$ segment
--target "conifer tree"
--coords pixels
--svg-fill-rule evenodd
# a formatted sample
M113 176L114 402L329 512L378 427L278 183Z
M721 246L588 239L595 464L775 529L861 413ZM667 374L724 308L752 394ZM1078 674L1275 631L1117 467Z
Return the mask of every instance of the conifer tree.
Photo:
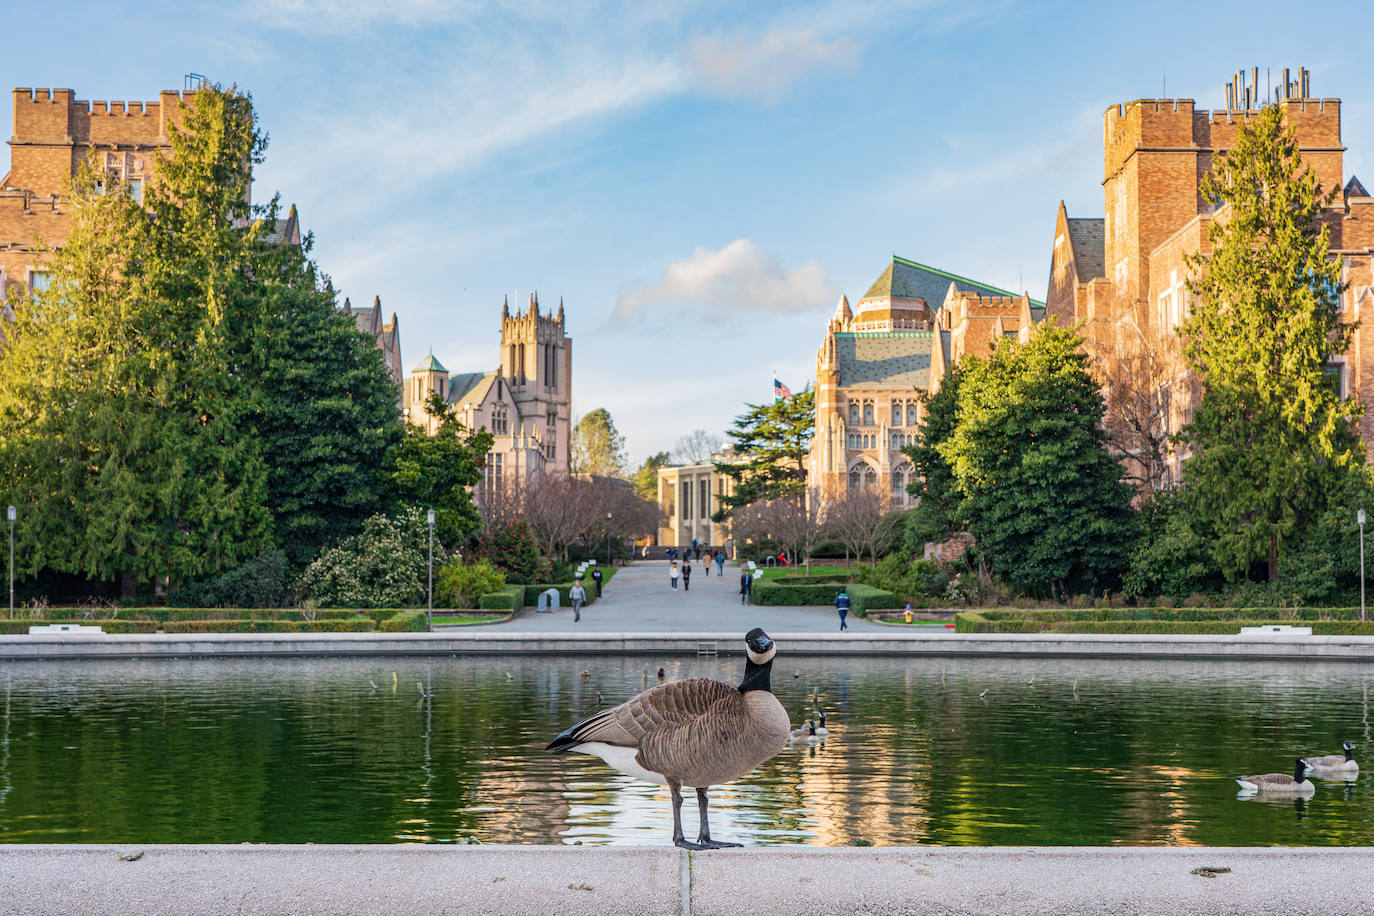
M960 511L962 498L949 465L939 450L940 445L953 435L957 426L959 388L963 371L955 365L945 375L938 390L934 394L920 393L925 406L925 416L914 443L901 450L913 462L913 479L907 491L918 500L908 517L905 543L910 553L920 553L927 542L940 542L968 527Z
M495 438L485 429L472 431L458 419L456 407L445 403L437 393L431 392L424 407L427 414L440 418L440 422L432 435L414 424L406 423L401 438L386 455L384 467L392 494L400 507L436 511L435 536L439 544L455 549L481 527L481 519L469 490L482 479L486 459Z
M716 471L733 480L732 493L716 495L721 507L711 517L720 523L737 510L757 502L783 498L804 499L807 492L807 458L815 424L814 391L809 387L790 398L763 405L747 405L748 411L737 417L727 433L738 459L715 464Z
M1192 452L1183 473L1196 514L1214 531L1217 562L1230 577L1243 576L1253 561L1267 561L1269 580L1276 580L1285 545L1318 513L1345 473L1363 464L1363 450L1353 423L1360 410L1355 400L1342 400L1327 370L1332 356L1348 349L1353 330L1340 317L1341 261L1329 255L1329 233L1320 216L1335 191L1324 193L1311 169L1302 166L1293 129L1285 126L1281 109L1270 105L1240 131L1235 144L1203 182L1203 194L1221 206L1210 229L1212 253L1191 258L1191 312L1181 329L1185 358L1202 382L1202 398L1180 438Z

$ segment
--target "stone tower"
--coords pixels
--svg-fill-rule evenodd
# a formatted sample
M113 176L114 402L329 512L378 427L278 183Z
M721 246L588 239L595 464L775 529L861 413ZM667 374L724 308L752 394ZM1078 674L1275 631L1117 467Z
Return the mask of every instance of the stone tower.
M566 336L564 309L561 299L556 316L541 314L537 295L532 293L527 312L511 314L507 303L502 306L501 369L516 404L522 435L534 436L541 444L546 470L567 475L569 468L571 421L570 414L572 341Z

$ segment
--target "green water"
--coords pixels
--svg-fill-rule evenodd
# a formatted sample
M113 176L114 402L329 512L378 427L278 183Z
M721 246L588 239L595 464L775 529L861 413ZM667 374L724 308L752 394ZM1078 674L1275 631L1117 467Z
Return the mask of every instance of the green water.
M349 843L426 842L660 844L668 841L672 820L665 788L634 783L584 755L547 755L541 746L568 724L653 684L661 664L670 679L703 674L737 682L742 662L733 658L489 658L0 663L0 842ZM1334 753L1346 737L1367 748L1372 667L1340 664L1165 663L787 658L784 644L774 671L775 691L796 721L809 711L812 692L830 715L831 736L823 745L785 750L742 781L713 791L712 835L753 844L1035 844L1374 845L1374 772L1352 782L1321 783L1310 800L1238 800L1230 775L1289 770L1298 754Z

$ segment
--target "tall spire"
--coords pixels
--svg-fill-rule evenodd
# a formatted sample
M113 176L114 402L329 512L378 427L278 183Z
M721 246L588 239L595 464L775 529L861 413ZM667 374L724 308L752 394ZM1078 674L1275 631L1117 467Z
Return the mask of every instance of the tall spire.
M510 316L509 309L508 296L503 295L503 308L502 315L503 321L508 320Z
M565 318L563 298L564 297L560 296L559 303L559 308L557 318L557 320L560 325L565 322Z

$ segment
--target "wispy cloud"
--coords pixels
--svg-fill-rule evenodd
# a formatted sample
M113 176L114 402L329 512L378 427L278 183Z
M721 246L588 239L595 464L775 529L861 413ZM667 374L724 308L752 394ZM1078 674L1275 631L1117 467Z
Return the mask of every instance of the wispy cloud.
M651 307L680 305L687 303L703 306L715 317L727 317L743 313L789 313L824 307L839 294L831 283L823 267L812 260L788 271L748 239L737 239L716 251L699 245L688 258L670 263L659 282L630 288L620 295L612 319L616 325Z
M796 83L815 71L824 70L852 71L857 65L860 53L859 43L846 35L827 41L810 28L792 28L772 31L752 42L742 37L716 34L700 36L691 41L685 54L703 87L710 93L728 98L748 98L775 103Z

